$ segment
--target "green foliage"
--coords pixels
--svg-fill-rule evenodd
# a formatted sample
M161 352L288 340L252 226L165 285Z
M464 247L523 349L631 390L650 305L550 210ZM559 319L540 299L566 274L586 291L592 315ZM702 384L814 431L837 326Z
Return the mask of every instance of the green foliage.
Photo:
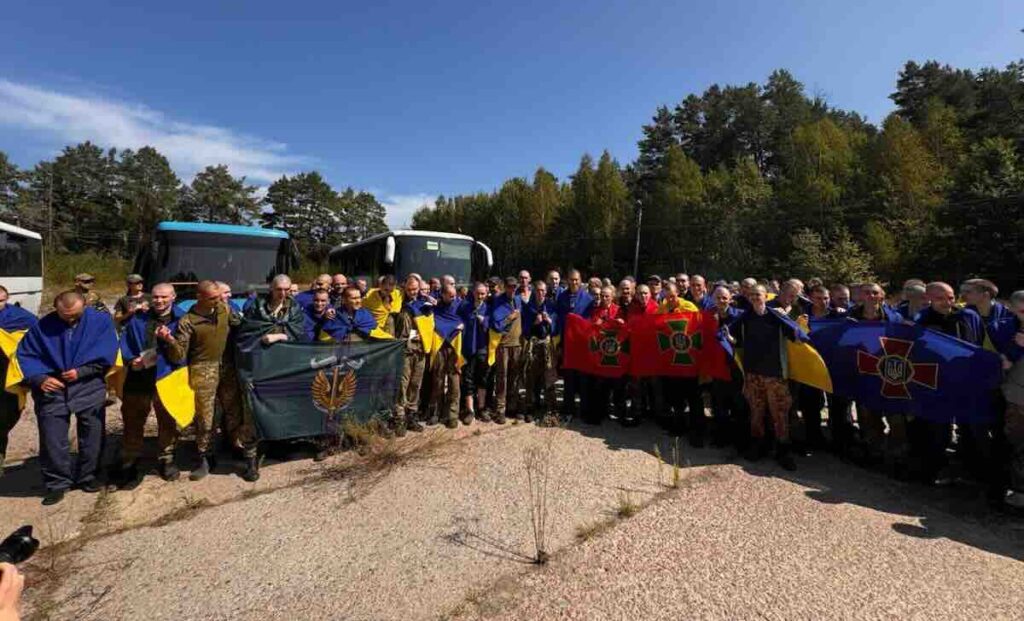
M87 272L96 277L98 286L104 288L120 288L131 269L131 261L113 254L92 251L72 254L61 252L47 253L44 257L44 282L47 288L65 289L73 286L74 278L78 273Z

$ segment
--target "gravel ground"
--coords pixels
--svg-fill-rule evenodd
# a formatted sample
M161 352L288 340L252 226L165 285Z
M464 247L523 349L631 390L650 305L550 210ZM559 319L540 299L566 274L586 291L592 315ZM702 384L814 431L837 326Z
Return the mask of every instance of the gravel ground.
M245 484L226 467L204 481L168 483L149 476L138 490L96 496L74 492L58 507L39 506L33 418L29 413L15 431L16 449L28 459L0 481L0 529L35 522L48 546L31 566L26 616L39 619L368 619L506 618L510 619L849 618L1020 618L1024 609L1024 533L1021 522L989 513L974 488L931 490L899 483L823 456L802 459L795 477L767 463L732 465L730 451L684 448L681 488L670 491L671 466L659 470L651 448L659 441L661 454L671 456L670 440L652 424L625 430L616 425L550 430L528 425L483 425L413 434L373 460L345 453L318 465L304 458L269 465L257 485ZM524 455L537 448L551 463L548 548L555 555L545 568L535 566ZM615 526L579 544L577 529L600 524ZM624 505L646 505L635 517L623 520L616 515ZM117 433L117 408L110 408L110 431Z

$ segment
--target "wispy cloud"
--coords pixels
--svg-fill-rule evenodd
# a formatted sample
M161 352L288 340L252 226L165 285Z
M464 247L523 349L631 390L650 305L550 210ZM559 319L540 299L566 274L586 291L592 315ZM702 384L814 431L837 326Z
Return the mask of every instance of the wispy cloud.
M178 121L146 106L99 97L63 93L0 79L0 124L48 134L65 142L77 142L89 140L101 145L137 149L148 144L166 156L177 173L186 180L208 165L226 164L234 175L245 175L249 181L262 185L296 169L304 159L287 152L286 145L238 133L226 128Z
M386 193L379 195L379 201L387 208L387 223L392 230L397 229L408 228L411 223L412 216L416 210L425 205L434 207L436 196L423 193L415 194L398 194L390 195Z

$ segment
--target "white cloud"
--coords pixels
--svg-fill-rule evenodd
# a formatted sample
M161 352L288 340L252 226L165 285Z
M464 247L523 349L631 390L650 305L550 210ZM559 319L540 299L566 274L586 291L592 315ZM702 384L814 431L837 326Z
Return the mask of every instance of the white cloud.
M234 175L245 176L248 181L263 185L295 169L304 159L286 152L286 145L238 133L226 128L176 121L157 111L145 106L96 97L66 94L0 79L0 124L49 134L63 141L76 142L89 140L101 145L137 149L148 144L165 155L176 172L186 181L207 165L226 164Z
M387 209L386 221L389 227L393 230L408 228L411 223L413 213L424 205L434 207L436 195L431 195L423 193L415 194L398 194L390 195L385 193L379 196L379 200Z

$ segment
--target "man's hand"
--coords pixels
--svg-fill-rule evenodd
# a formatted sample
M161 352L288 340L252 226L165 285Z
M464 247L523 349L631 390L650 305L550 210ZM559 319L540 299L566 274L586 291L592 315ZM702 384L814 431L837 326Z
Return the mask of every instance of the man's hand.
M156 328L154 333L157 338L166 342L170 343L174 341L173 335L167 326L162 325Z
M1018 332L1015 336L1015 342L1018 346L1023 347L1024 347L1024 332Z
M71 369L61 373L61 379L65 382L72 382L77 381L78 377L77 369Z
M1013 363L1004 355L1001 356L1002 366L1003 370L1009 370L1013 367Z
M266 345L270 345L274 343L288 340L288 336L285 334L266 334L261 338L261 342Z
M130 365L132 369L137 370L142 369L144 365L143 360L141 356L131 359Z
M328 307L325 312L325 317L330 320L333 320L336 316L337 312L335 308L333 307Z
M519 314L520 314L518 310L513 310L507 317L507 321L509 322L514 321L519 318Z
M135 308L134 312L138 313L139 312L146 312L149 310L149 306L148 302L143 302L139 303Z
M59 380L53 377L47 377L40 385L41 390L48 393L57 392L64 389L65 385Z
M13 564L5 563L0 563L0 621L16 621L20 619L18 611L22 591L24 587L24 577Z

